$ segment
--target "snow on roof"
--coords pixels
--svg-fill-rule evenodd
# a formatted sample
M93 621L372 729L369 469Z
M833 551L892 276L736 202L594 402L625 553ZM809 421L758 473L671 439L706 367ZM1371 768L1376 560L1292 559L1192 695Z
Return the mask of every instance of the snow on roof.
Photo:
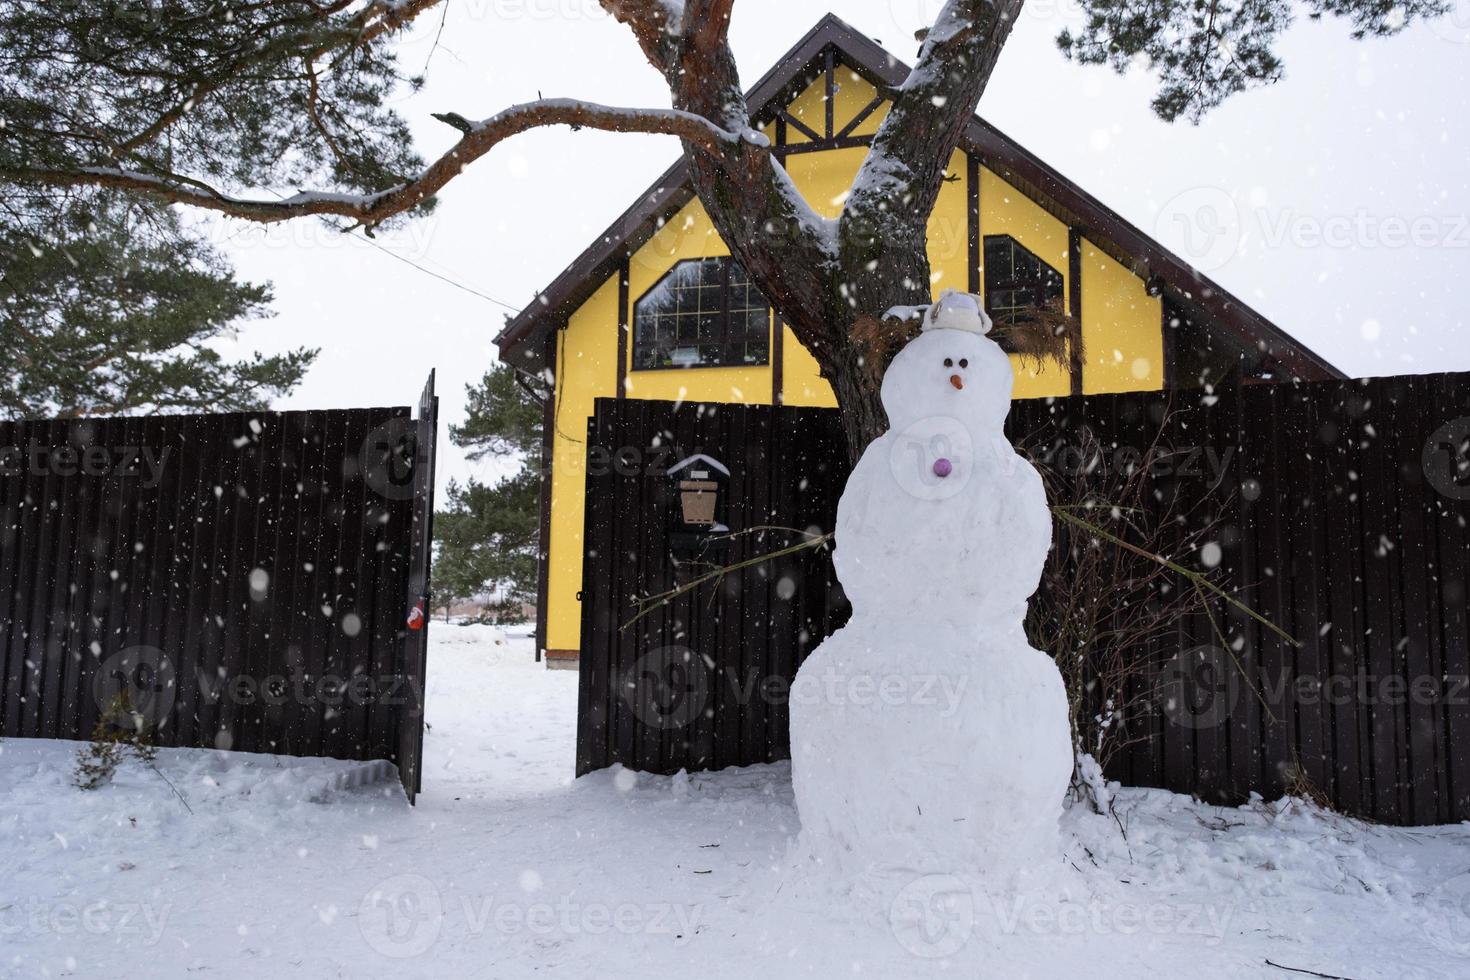
M671 466L666 471L667 475L671 475L698 461L702 461L711 468L717 470L726 476L730 476L730 472L726 466L717 460L705 454L697 453L686 458Z

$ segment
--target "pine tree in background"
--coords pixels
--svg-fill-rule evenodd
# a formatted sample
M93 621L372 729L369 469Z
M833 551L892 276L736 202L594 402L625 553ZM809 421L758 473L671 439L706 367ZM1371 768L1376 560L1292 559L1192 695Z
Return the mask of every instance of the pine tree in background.
M470 478L467 484L450 483L447 508L436 515L435 591L443 607L492 592L498 597L486 608L486 617L502 623L524 621L524 607L535 602L541 483L542 404L537 396L519 385L512 369L496 363L476 385L467 386L468 416L464 424L450 427L450 437L472 460L493 459L501 462L507 472L488 484Z
M21 196L11 198L0 212L0 386L0 418L10 418L261 409L299 383L317 351L300 349L282 354L228 362L214 346L242 323L268 314L269 287L241 282L210 243L183 227L174 211L150 202L103 195L69 196L61 200Z

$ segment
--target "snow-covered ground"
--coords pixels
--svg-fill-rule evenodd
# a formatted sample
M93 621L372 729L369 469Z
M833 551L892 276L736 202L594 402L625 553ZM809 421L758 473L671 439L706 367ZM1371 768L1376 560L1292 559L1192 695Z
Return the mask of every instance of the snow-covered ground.
M1071 811L1064 822L1070 846L1065 893L990 904L934 876L903 883L892 908L865 911L791 868L788 853L798 826L786 765L668 778L611 771L572 781L577 676L534 665L529 641L488 628L432 626L424 795L410 809L393 779L352 764L188 750L161 752L160 767L188 801L192 814L154 773L130 763L112 785L87 794L69 786L75 744L22 740L0 742L0 977L214 977L753 977L1302 977L1275 966L1351 978L1470 977L1470 827L1406 830L1371 827L1288 803L1220 810L1160 791L1125 791L1112 818Z

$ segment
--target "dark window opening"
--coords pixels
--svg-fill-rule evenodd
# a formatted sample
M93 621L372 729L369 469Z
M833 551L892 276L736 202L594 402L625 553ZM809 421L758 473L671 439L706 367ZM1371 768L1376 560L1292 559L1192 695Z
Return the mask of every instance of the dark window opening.
M997 324L1014 323L1028 318L1032 310L1049 307L1061 312L1064 289L1062 275L1007 234L984 237L984 295L986 311Z
M634 303L633 370L758 365L768 362L770 338L770 308L766 299L737 262L729 258L707 258L681 261Z

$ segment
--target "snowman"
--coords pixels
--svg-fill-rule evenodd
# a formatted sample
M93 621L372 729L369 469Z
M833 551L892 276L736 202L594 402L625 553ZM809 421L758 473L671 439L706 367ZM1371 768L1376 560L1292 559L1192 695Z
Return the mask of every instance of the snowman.
M868 446L848 480L837 511L834 566L853 608L852 619L808 656L793 686L790 708L794 786L806 851L827 870L847 879L888 873L961 875L1000 887L1059 860L1058 822L1073 766L1067 702L1061 676L1050 658L1030 646L1022 629L1028 601L1038 584L1051 542L1051 517L1040 476L1003 435L1014 375L1007 355L986 335L992 325L974 296L948 291L924 313L923 331L896 355L884 377L880 394L892 428Z

